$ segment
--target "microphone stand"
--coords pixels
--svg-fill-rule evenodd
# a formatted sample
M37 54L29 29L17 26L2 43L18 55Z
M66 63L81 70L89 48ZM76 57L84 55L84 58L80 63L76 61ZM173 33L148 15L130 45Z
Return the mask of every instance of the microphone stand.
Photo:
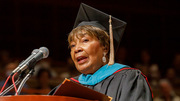
M18 88L17 93L15 93L15 95L19 95L23 87L26 82L33 74L35 70L34 69L35 63L36 65L36 60L34 59L33 58L30 62L28 68L29 66L30 70L28 73L21 82Z
M24 85L28 79L32 76L34 72L34 68L29 71L29 72L21 82L18 88L17 92L18 93L14 95L18 95L17 94L19 95Z

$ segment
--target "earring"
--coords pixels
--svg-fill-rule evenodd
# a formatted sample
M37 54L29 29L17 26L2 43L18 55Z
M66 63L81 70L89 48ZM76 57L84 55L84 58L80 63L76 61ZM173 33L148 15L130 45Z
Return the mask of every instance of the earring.
M104 53L102 59L103 62L106 63L106 56L105 58L106 54L107 53Z

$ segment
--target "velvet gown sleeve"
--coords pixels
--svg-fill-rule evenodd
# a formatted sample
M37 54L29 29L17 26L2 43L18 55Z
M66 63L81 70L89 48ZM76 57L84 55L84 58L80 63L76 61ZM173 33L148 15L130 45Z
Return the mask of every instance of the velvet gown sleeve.
M114 101L152 101L152 95L150 87L147 81L147 78L140 72L142 71L136 70L127 70L126 73L123 74L121 79L123 81L119 82L122 84L119 84L120 86L118 90L119 94L115 97ZM120 74L119 72L117 75Z

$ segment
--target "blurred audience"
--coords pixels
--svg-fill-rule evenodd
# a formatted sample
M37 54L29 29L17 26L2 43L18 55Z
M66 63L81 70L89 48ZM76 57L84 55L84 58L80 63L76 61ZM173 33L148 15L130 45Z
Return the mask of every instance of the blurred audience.
M180 53L176 53L174 57L172 66L175 70L178 77L180 78Z
M71 57L68 57L66 60L66 66L63 67L63 71L65 72L60 73L59 76L63 81L64 79L65 78L69 78L74 77L80 74L77 70L75 66L73 61L72 61Z
M139 63L135 63L135 66L133 67L137 67L136 68L141 70L143 74L145 74L147 76L152 89L156 89L158 85L158 80L159 82L160 76L159 68L158 64L154 63L152 63L151 58L151 56L148 50L142 50L140 56L140 61Z
M4 67L11 61L10 54L7 50L3 50L1 51L0 52L0 69L6 68Z
M124 47L120 47L117 52L116 55L116 62L121 64L130 65L130 64L127 57L128 57L128 53L126 48Z
M135 67L139 69L147 76L149 75L149 69L152 64L150 60L151 60L151 57L148 50L142 50L140 54L140 62L139 63L135 63Z
M48 92L50 92L53 87L50 85L50 80L52 77L50 70L46 68L42 67L41 67L38 72L37 75L37 85L36 89L42 90L45 91L38 94L48 94Z
M34 75L36 76L38 73L39 69L43 68L41 67L46 68L51 68L52 66L52 60L49 58L45 59L44 59L38 62L35 66L35 70Z
M18 65L18 62L12 62L8 63L5 67L3 74L4 74L4 79L0 81L0 87L2 87L5 82L5 80L12 72ZM6 87L10 85L11 84L12 84L11 80L10 79L8 83L7 81Z
M160 79L161 75L160 74L159 68L157 64L152 64L149 68L149 75L147 75L149 79L148 79L152 89L156 89L158 87L158 83Z
M179 87L180 83L180 82L179 78L178 78L174 68L168 68L167 72L166 73L166 79L171 82L172 86L175 87Z
M160 91L160 95L158 97L154 98L154 101L180 101L180 97L176 95L171 84L169 84L171 83L167 81L169 80L163 79L162 80L161 79L159 83Z

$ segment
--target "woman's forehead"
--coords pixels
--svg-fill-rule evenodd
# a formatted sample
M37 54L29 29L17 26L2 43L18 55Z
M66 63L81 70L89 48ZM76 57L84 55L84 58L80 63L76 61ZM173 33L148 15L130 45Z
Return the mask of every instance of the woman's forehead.
M93 35L87 32L82 32L78 33L74 33L72 36L71 41L79 40L80 39L86 36L88 36L92 38L93 38Z

